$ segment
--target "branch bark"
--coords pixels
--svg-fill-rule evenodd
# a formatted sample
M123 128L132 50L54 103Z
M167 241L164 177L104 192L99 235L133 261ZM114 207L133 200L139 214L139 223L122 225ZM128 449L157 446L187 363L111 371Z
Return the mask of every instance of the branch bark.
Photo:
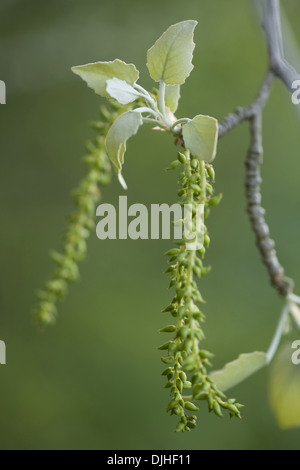
M219 125L219 138L221 138L244 121L250 121L250 145L246 160L246 182L247 210L256 239L256 243L260 252L262 260L266 267L272 284L283 297L290 295L293 290L293 281L284 276L284 270L278 259L275 247L275 243L270 236L270 231L265 219L265 211L261 204L261 183L260 168L262 161L263 150L262 141L262 112L270 93L275 76L282 81L291 92L293 91L292 85L295 80L300 80L300 76L292 66L284 59L279 4L279 0L263 0L264 13L263 18L263 27L265 31L269 58L269 66L255 100L250 106L238 109L226 117Z
M279 0L264 0L264 6L263 27L265 31L268 48L269 60L269 68L286 86L290 92L293 92L292 84L296 80L300 80L300 74L286 61L284 57L282 35L280 16L280 11Z
M266 267L269 274L272 285L276 288L280 295L285 297L292 292L293 287L293 283L284 276L284 269L278 259L275 247L275 242L270 237L270 231L265 219L265 210L261 205L261 193L260 186L262 181L260 173L260 168L263 156L262 133L262 114L260 109L253 117L250 122L250 144L246 160L246 184L247 210L250 219L251 225L256 237L256 243L261 255L261 258Z
M294 91L292 85L295 80L300 80L300 75L285 59L283 53L283 46L281 25L280 18L280 11L279 0L263 0L263 16L262 25L265 31L267 45L269 58L269 66L262 85L255 100L252 105L243 108L239 108L234 112L228 115L219 125L219 138L221 138L228 132L246 120L252 119L258 108L262 108L268 98L270 88L275 77L281 80L292 94Z
M269 96L272 85L275 77L273 72L270 70L268 70L264 78L261 86L253 103L249 107L245 108L239 108L234 112L228 115L223 121L219 123L219 138L221 138L228 132L239 125L246 120L251 120L256 114L262 110Z

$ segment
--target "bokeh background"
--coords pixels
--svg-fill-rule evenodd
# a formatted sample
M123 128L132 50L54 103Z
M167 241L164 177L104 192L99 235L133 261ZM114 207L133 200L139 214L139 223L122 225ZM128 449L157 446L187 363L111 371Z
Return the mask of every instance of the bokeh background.
M161 373L160 352L155 348L163 341L157 330L166 323L167 315L159 312L170 300L162 254L171 246L167 240L119 241L99 241L94 232L89 241L89 256L81 266L81 282L71 287L67 300L61 305L58 324L44 332L38 332L31 320L31 310L35 300L35 290L45 282L53 267L48 255L50 248L59 249L67 215L74 209L70 193L83 175L84 142L94 135L87 122L97 119L101 99L69 70L72 65L117 58L135 63L141 74L140 83L147 88L152 86L145 64L146 51L169 25L185 19L198 19L195 40L194 70L183 88L177 117L210 114L220 119L239 105L247 105L252 101L266 68L267 59L265 41L250 0L195 0L179 1L97 0L0 0L0 78L7 83L7 104L0 107L0 133L1 167L0 175L1 227L0 338L7 344L7 366L0 366L0 449L299 449L300 430L280 431L268 405L268 371L264 370L230 392L245 405L242 421L217 418L207 413L205 404L201 409L197 430L185 435L174 433L175 420L165 413L168 396ZM208 224L212 242L206 260L214 269L201 283L207 317L205 347L215 352L214 366L219 367L240 353L267 349L281 309L281 301L271 287L256 250L245 212L244 183L244 162L248 141L248 127L244 124L221 141L215 166L217 176L216 191L225 194L222 204L213 210ZM299 111L282 85L277 82L264 114L264 133L265 149L263 198L272 232L277 241L278 253L288 273L300 287L300 255L299 174L300 124ZM173 203L176 199L176 173L164 171L175 154L169 139L146 126L129 142L124 173L129 188L128 203ZM298 62L300 3L293 0L284 0L283 4L291 29L287 32L289 53ZM114 176L112 185L104 190L104 201L116 204L123 191Z

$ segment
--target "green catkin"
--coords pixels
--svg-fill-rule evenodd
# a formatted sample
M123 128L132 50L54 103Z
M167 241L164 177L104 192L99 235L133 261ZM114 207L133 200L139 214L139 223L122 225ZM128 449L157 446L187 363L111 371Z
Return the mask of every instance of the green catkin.
M205 317L198 305L204 302L193 277L202 278L210 269L203 266L202 260L209 242L209 237L205 226L204 245L199 251L187 250L185 243L178 242L179 248L173 248L164 254L170 258L169 262L171 266L165 271L171 276L171 287L175 287L175 295L170 303L163 311L171 314L176 320L176 324L167 326L159 331L166 333L172 333L173 338L162 345L159 349L165 350L167 354L161 361L169 366L163 373L167 378L166 388L170 389L171 398L167 408L171 415L178 415L179 421L176 428L176 432L190 431L196 427L196 415L190 416L187 412L195 412L199 410L194 402L200 400L206 400L209 411L213 411L218 416L222 417L222 409L227 409L230 415L240 418L239 405L233 405L231 400L227 400L224 394L218 389L209 375L207 369L211 367L210 359L214 356L208 351L200 348L200 344L205 338L202 327ZM218 196L213 197L212 185L215 175L212 166L194 158L186 150L185 154L180 154L178 161L184 169L180 175L179 201L182 206L187 203L192 204L192 220L194 220L197 204L204 204L205 210L210 205L215 206L222 198ZM189 390L190 395L185 395L184 390Z
M56 268L51 278L37 294L39 302L34 309L34 316L36 321L42 326L44 326L55 323L57 315L57 303L66 296L68 284L77 281L79 277L78 263L85 258L87 248L86 243L89 236L95 225L95 213L96 207L101 198L100 186L104 186L110 183L111 177L111 164L106 152L105 142L105 138L109 128L118 116L124 112L124 107L112 102L111 106L102 106L100 110L101 117L101 121L92 123L92 127L96 129L99 135L92 141L88 141L86 145L87 153L84 159L87 168L85 176L79 185L77 189L73 192L76 208L68 220L69 224L64 236L64 242L62 253L52 252L51 257L55 264Z

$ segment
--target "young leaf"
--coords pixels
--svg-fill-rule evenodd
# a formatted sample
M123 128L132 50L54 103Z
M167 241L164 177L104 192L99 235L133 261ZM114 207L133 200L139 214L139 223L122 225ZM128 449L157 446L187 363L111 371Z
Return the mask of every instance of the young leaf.
M254 352L245 354L241 354L237 359L231 362L227 363L223 369L214 372L213 371L211 375L215 383L219 389L223 392L233 387L241 382L247 378L266 365L266 353L262 352L256 351Z
M115 60L108 62L101 62L91 63L84 65L71 67L71 70L85 81L86 81L88 86L94 90L96 94L106 97L109 97L106 91L106 81L115 77L126 82L132 86L139 78L139 72L133 64L128 64L118 59Z
M217 120L209 116L201 115L197 115L189 122L183 126L182 132L185 145L191 152L193 156L210 163L215 158L218 138L218 124Z
M179 100L180 98L180 85L168 85L166 86L165 95L165 105L169 108L172 113L175 113L177 109Z
M134 101L139 97L139 93L130 85L125 81L119 79L115 77L106 81L106 90L109 95L117 100L120 104L125 105L130 103Z
M193 68L192 62L193 52L195 45L193 41L193 31L198 21L188 20L176 24L169 27L163 34L147 52L147 66L151 77L156 81L162 80L169 85L179 85L183 84Z
M111 160L118 175L119 180L124 189L128 189L121 173L122 166L124 162L124 155L126 148L126 142L129 138L137 133L138 129L143 123L141 114L137 112L132 111L128 111L118 117L109 130L107 134L106 141L106 146L108 154Z
M299 365L293 365L292 358L293 351L290 344L284 344L277 354L270 369L269 386L269 397L271 406L277 420L279 427L283 429L287 429L300 426L300 403L299 399L300 381L300 370Z

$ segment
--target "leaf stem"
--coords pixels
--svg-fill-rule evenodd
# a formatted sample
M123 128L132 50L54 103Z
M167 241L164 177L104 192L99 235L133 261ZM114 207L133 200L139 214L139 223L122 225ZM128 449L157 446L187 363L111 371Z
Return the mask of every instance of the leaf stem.
M159 114L155 111L152 109L148 107L138 107L140 108L136 108L132 111L134 112L145 113L151 114L157 119L159 116Z
M153 98L151 96L147 90L146 90L141 86L136 83L134 84L134 88L140 92L140 96L144 97L146 99L153 110L157 111L157 104Z
M290 309L290 303L287 301L284 305L282 310L278 324L273 338L269 348L267 352L266 364L269 365L273 358L277 350L284 330Z
M171 133L172 132L176 132L177 131L176 128L179 124L184 123L190 122L192 120L188 118L181 118L179 119L175 122L174 122L170 128Z
M295 293L289 293L287 297L289 300L298 304L300 304L300 296L293 294Z
M159 110L162 116L162 119L168 128L170 128L171 124L168 119L166 115L165 106L165 92L166 86L164 81L162 80L160 80L159 89Z

